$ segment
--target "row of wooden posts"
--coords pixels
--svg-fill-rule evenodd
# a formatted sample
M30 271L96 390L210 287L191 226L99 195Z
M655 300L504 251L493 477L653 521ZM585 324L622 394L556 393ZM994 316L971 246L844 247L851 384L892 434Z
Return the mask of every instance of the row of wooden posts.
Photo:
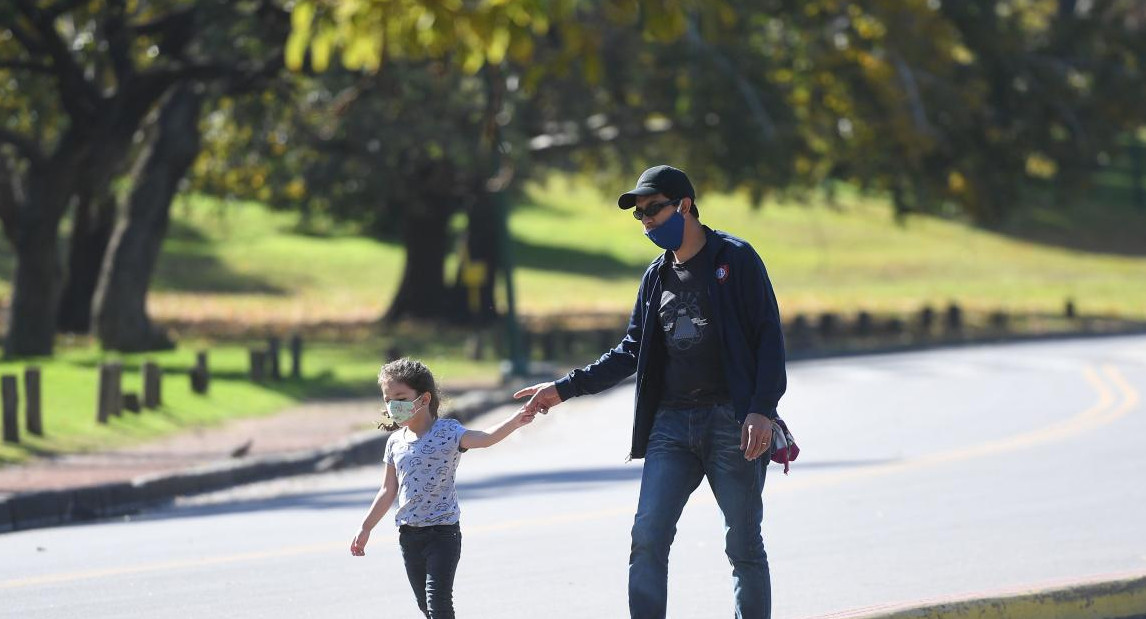
M798 314L783 325L789 347L796 349L820 342L829 342L848 337L897 336L903 334L913 334L921 338L958 336L968 329L967 313L959 303L950 303L946 307L938 308L925 306L912 316L881 318L867 311L859 311L851 318L835 312L824 312L817 315ZM550 361L574 351L575 344L597 351L603 351L615 346L624 332L620 329L571 330L556 326L540 325L522 332L522 347L529 358ZM466 353L469 358L477 360L484 358L491 338L495 350L502 355L504 346L495 335L477 333L467 340ZM1015 319L1022 317L998 309L986 316L986 326L1003 333L1012 327ZM1074 320L1080 317L1073 299L1064 301L1061 317L1067 320Z
M145 409L156 409L162 406L162 385L163 371L157 363L148 360L141 366L143 393L122 391L123 363L116 361L100 364L96 415L98 424L106 424L111 417L121 417L124 410L139 414ZM265 348L254 348L249 351L250 366L249 377L253 382L278 381L284 378L280 363L281 341L276 337L270 337ZM16 375L0 376L0 402L2 406L2 433L4 442L19 443L19 400ZM43 437L40 367L28 366L24 371L25 425L29 434ZM197 351L195 365L188 371L192 393L204 395L209 391L210 379L207 351ZM301 378L302 339L296 335L289 340L288 347L290 355L290 378Z

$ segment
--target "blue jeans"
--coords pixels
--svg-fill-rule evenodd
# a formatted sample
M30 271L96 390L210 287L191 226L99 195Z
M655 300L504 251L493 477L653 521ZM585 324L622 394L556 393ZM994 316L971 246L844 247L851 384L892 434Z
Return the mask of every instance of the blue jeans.
M725 551L732 568L735 614L738 619L769 619L771 607L770 574L761 534L763 509L762 494L768 459L766 454L754 461L746 460L740 448L741 426L731 405L716 405L698 408L680 409L661 408L656 415L644 464L639 501L633 528L629 572L629 596L630 614L633 619L662 619L666 616L668 559L678 520L690 495L706 476L724 518Z
M421 612L429 619L455 619L452 595L454 579L461 552L461 533L459 524L418 527L403 525L400 529L399 540L407 574Z

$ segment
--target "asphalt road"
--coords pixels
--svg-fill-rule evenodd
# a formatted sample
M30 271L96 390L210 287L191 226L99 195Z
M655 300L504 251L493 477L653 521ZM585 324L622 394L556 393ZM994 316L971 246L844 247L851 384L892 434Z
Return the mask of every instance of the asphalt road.
M1126 337L983 347L791 363L789 392L780 408L804 452L788 477L771 465L765 491L765 538L773 573L774 616L783 619L916 599L968 595L1146 569L1146 337ZM0 536L0 616L7 617L416 617L417 612L407 585L390 516L378 527L364 558L351 558L348 544L380 480L381 470L371 468L270 482L199 497L126 521L17 532ZM459 616L510 618L625 617L628 537L642 463L624 461L630 433L632 385L566 403L496 447L464 455L459 476L463 515L463 553L455 593ZM702 483L681 520L671 560L670 616L679 619L730 616L729 568L723 556L721 522L709 490ZM479 427L509 412L505 408L471 424Z

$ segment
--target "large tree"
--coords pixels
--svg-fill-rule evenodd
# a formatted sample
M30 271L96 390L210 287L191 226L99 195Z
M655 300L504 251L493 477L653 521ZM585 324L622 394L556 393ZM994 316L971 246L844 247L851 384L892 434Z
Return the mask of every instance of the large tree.
M76 209L72 265L102 264L103 236L109 233L107 209L113 198L112 181L128 170L128 162L141 151L135 140L140 129L173 87L186 82L223 78L258 71L247 52L267 45L237 29L257 16L281 14L270 2L200 2L101 0L44 2L17 0L0 8L0 69L10 76L6 87L43 93L52 100L44 107L24 107L0 131L0 144L5 144L0 186L8 188L0 199L0 220L17 256L5 349L5 356L50 355L56 330L63 270L56 259L60 222L71 207ZM100 270L75 268L71 274L74 285L68 302L89 303L95 288L90 279ZM105 286L107 293L138 294L123 288ZM139 332L149 333L149 325L143 322Z

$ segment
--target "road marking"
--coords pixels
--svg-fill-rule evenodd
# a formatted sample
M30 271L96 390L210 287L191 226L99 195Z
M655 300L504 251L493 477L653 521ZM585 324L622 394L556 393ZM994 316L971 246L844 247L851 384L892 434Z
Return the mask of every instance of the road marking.
M291 547L269 551L264 551L146 564L80 572L62 573L0 581L0 589L9 589L65 583L81 580L105 578L151 572L165 571L225 564L323 552L336 548L335 543ZM349 550L349 543L344 546Z
M940 452L898 462L809 478L785 480L779 485L771 487L778 491L789 491L839 483L862 478L901 472L1019 450L1041 444L1066 439L1111 423L1129 414L1140 402L1140 395L1115 366L1107 364L1101 367L1101 373L1091 367L1084 368L1084 377L1098 392L1098 400L1090 407L1075 417L1029 432L1012 437ZM264 551L69 573L63 573L0 581L0 590L57 584L135 574L195 568L308 554L321 554L348 549L348 543L332 542ZM582 512L569 512L547 517L515 520L467 527L466 533L485 533L570 523L633 514L633 506ZM689 504L715 502L710 493L695 493ZM1107 380L1120 392L1121 402L1114 406L1118 399Z
M1092 367L1083 368L1084 377L1098 392L1098 400L1090 407L1074 417L1029 432L1006 438L920 456L895 462L784 482L771 488L776 491L790 491L835 484L865 478L920 469L931 466L957 462L1015 451L1051 442L1064 440L1111 423L1129 414L1139 403L1139 394L1114 365L1101 366L1101 373ZM1113 406L1118 400L1112 388L1103 379L1103 375L1120 391L1121 401L1118 406Z

